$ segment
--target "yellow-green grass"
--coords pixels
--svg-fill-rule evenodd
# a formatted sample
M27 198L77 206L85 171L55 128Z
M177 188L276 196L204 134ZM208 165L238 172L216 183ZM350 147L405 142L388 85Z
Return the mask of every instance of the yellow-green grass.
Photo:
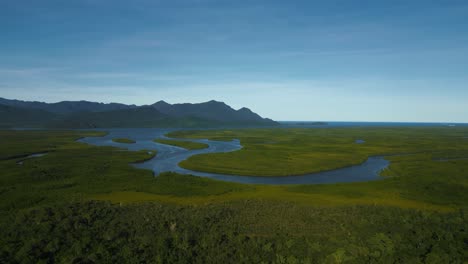
M343 260L353 263L403 262L408 263L458 263L467 258L464 250L466 222L465 211L468 205L468 160L434 161L435 157L462 157L465 153L462 143L458 148L440 150L412 155L388 157L392 162L381 181L343 184L274 186L251 185L223 182L192 176L166 173L154 178L151 171L134 169L129 163L147 159L153 156L144 151L132 152L110 147L96 147L74 141L79 137L103 135L99 133L76 131L0 131L0 235L1 259L7 262L37 263L52 255L57 262L66 263L83 260L84 256L100 263L107 263L114 255L129 262L156 261L162 256L169 262L198 262L202 263L241 262L298 263L336 263ZM16 164L18 156L47 151L48 155L24 161L23 165ZM444 142L454 140L449 132ZM115 204L98 202L94 200L110 201ZM267 144L273 144L266 134ZM432 145L437 150L438 142Z
M81 136L97 136L103 134L86 132L31 131L0 131L0 142L4 147L1 151L0 169L3 173L0 178L0 208L23 208L36 205L80 199L102 199L122 203L141 201L158 201L188 204L205 204L247 199L260 199L288 201L311 205L329 206L367 204L372 204L410 208L445 210L467 206L468 196L468 160L460 160L444 162L432 160L436 154L440 156L455 155L448 152L423 153L403 156L390 156L391 165L383 174L383 180L370 182L341 184L276 186L248 185L216 181L205 178L167 173L154 178L151 171L135 169L128 164L153 157L145 151L133 152L110 147L97 147L73 141ZM20 167L12 157L47 151L49 155L25 161ZM464 146L460 145L456 156L464 156ZM447 136L446 143L452 140ZM259 133L256 129L251 133Z
M209 147L208 144L196 142L186 141L175 140L165 139L156 139L153 141L158 143L175 146L183 148L190 150L204 149Z
M370 156L409 153L426 153L433 158L442 157L468 157L468 143L464 137L468 132L468 128L445 127L433 128L342 128L255 129L186 131L177 131L168 134L173 137L220 140L240 139L243 148L238 151L226 153L213 153L196 155L180 163L180 166L192 170L235 175L274 176L298 175L334 169L362 163ZM355 144L356 139L365 139L365 144Z
M110 201L114 203L121 204L148 202L158 202L185 205L203 205L223 203L232 201L251 200L263 201L266 200L279 203L284 202L291 202L298 205L301 205L326 207L366 205L377 206L388 206L409 209L426 210L442 212L449 212L454 210L458 207L453 206L432 204L427 202L408 199L399 197L398 193L385 192L380 194L373 193L360 197L347 197L347 194L339 195L340 194L314 193L306 193L294 192L285 187L258 186L249 191L239 192L231 192L220 195L190 196L164 195L145 192L124 191L120 191L103 194L99 194L90 196L91 200L97 200Z
M291 185L279 186L257 185L237 185L240 186L247 186L251 188L241 188L220 194L215 194L207 192L202 195L176 195L177 191L172 192L170 196L145 192L114 192L93 196L94 199L107 200L117 203L152 201L167 202L181 204L193 204L200 205L247 199L254 200L288 201L300 204L318 206L342 206L365 205L390 206L404 208L425 210L448 211L458 208L462 208L468 206L468 188L467 175L459 172L468 171L468 162L466 161L455 164L426 160L426 162L418 164L411 163L402 165L396 162L391 169L398 170L404 168L411 168L406 175L394 174L394 177L387 177L379 181L356 183L316 185ZM180 176L181 183L187 180L197 181L197 177L189 176ZM427 173L428 165L433 173ZM206 185L206 189L211 189L211 185Z
M136 143L136 141L126 138L116 138L112 139L113 142L127 144L132 144Z

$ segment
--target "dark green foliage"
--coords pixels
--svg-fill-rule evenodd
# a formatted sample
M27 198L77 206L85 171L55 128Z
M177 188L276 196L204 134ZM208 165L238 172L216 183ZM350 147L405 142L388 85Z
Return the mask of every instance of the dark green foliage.
M254 188L247 185L240 184L220 181L216 181L206 178L180 174L169 172L164 172L154 179L154 184L138 190L151 193L178 196L195 196L218 195L233 192L238 192L250 190L254 190Z
M80 131L0 131L0 250L0 263L439 263L462 263L468 260L467 215L467 160L437 161L436 157L460 158L465 154L464 146L449 145L453 153L438 151L407 156L391 156L392 165L384 174L393 176L381 181L361 183L325 185L271 186L246 185L216 181L205 178L169 173L154 177L150 171L135 169L127 164L152 157L147 151L134 152L108 147L95 147L73 141L80 137L103 134ZM16 162L26 155L47 151L45 156L27 159L21 165ZM272 144L261 138L250 138L251 144ZM92 201L96 199L108 199L116 203ZM142 201L156 201L160 202L132 203Z
M305 207L287 203L252 200L195 207L151 203L126 206L120 206L102 202L77 203L55 207L38 208L4 217L0 234L0 262L5 263L206 263L412 263L460 263L467 259L467 218L463 211L447 214L418 212L394 208L369 206L334 208Z
M80 132L60 131L26 130L22 131L0 130L0 161L27 155L34 153L45 152L52 152L67 148L70 143L82 137L91 136L102 136L106 134L105 132L86 132L82 131ZM76 148L77 144L74 148Z

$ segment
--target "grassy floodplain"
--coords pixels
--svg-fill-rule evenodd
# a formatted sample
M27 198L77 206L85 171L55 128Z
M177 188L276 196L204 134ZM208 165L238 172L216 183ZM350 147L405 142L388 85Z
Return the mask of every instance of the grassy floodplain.
M289 129L248 129L228 130L177 131L169 133L169 137L194 138L207 138L213 140L225 140L240 139L243 148L239 151L224 153L212 153L193 156L180 164L182 167L194 170L235 175L278 176L299 175L333 169L363 163L369 156L381 155L410 154L426 155L427 159L468 157L468 146L466 138L467 128L444 127L434 128L371 128L345 128L309 129L305 128ZM356 144L357 139L365 140L365 144ZM399 159L391 157L388 159Z
M160 143L162 144L171 145L183 148L190 150L204 149L209 147L208 144L196 142L184 141L177 140L163 139L155 139L154 142Z
M309 149L311 155L329 161L329 167L342 166L360 161L368 155L387 153L416 153L389 157L392 162L382 181L344 184L276 186L250 185L222 182L197 177L167 173L155 178L150 171L135 169L128 164L151 158L147 151L132 152L110 147L97 147L76 142L77 137L100 136L104 133L76 131L0 131L0 263L78 262L113 263L117 262L226 263L370 263L461 263L468 259L467 250L468 160L459 158L468 157L466 128L388 128L384 129L349 129L349 137L344 129L318 130L314 129L209 131L178 135L200 137L212 133L211 139L239 138L244 147L240 152L247 162L255 158L261 163L270 157L272 168L278 168L274 144L281 142L281 138L298 143L289 148L293 164L299 164L292 153L305 153L304 145L318 147ZM15 162L26 154L48 152L46 156L28 159L21 166ZM263 150L270 148L275 155L264 157L254 150L256 145ZM229 161L224 154L215 154L220 165ZM361 158L345 162L340 159L355 155ZM356 138L367 140L365 144L352 144ZM339 142L348 144L348 154L345 147L340 148ZM316 133L322 134L322 140L314 140ZM338 156L322 154L331 152L338 150ZM310 167L301 165L294 173ZM341 137L327 139L327 134ZM284 151L285 146L278 145L277 149ZM253 170L250 165L243 168Z
M135 141L127 138L116 138L112 139L113 142L127 144L132 144L136 143Z

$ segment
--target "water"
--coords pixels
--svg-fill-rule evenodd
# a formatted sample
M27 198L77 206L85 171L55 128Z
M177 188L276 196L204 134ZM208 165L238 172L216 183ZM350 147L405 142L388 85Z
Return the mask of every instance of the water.
M104 129L110 133L103 137L93 137L83 138L78 141L99 146L112 146L135 151L140 150L157 151L156 157L143 163L133 164L137 168L152 170L157 175L163 172L171 171L183 174L190 174L195 176L206 177L218 180L243 183L264 184L316 184L346 182L356 182L376 180L380 179L379 172L388 166L389 162L382 157L371 157L362 164L334 170L297 176L279 176L264 177L232 175L210 173L188 170L177 166L180 162L196 154L228 152L238 150L242 148L239 140L234 140L227 142L206 140L208 139L193 140L183 139L186 141L201 142L209 145L209 148L198 150L187 150L179 147L162 144L152 141L157 138L166 138L164 134L177 129L135 129ZM113 142L112 138L128 138L137 142L133 144L125 144Z
M33 158L41 157L47 155L47 152L43 152L45 153L35 153L27 156L20 160L16 162L19 165L23 165L24 161L28 159Z

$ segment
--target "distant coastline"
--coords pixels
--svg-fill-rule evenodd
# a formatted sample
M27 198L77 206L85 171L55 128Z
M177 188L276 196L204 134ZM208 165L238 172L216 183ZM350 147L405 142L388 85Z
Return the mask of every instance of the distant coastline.
M446 127L450 128L463 127L467 127L468 123L460 123L438 122L358 122L336 121L277 121L281 126L286 127Z

